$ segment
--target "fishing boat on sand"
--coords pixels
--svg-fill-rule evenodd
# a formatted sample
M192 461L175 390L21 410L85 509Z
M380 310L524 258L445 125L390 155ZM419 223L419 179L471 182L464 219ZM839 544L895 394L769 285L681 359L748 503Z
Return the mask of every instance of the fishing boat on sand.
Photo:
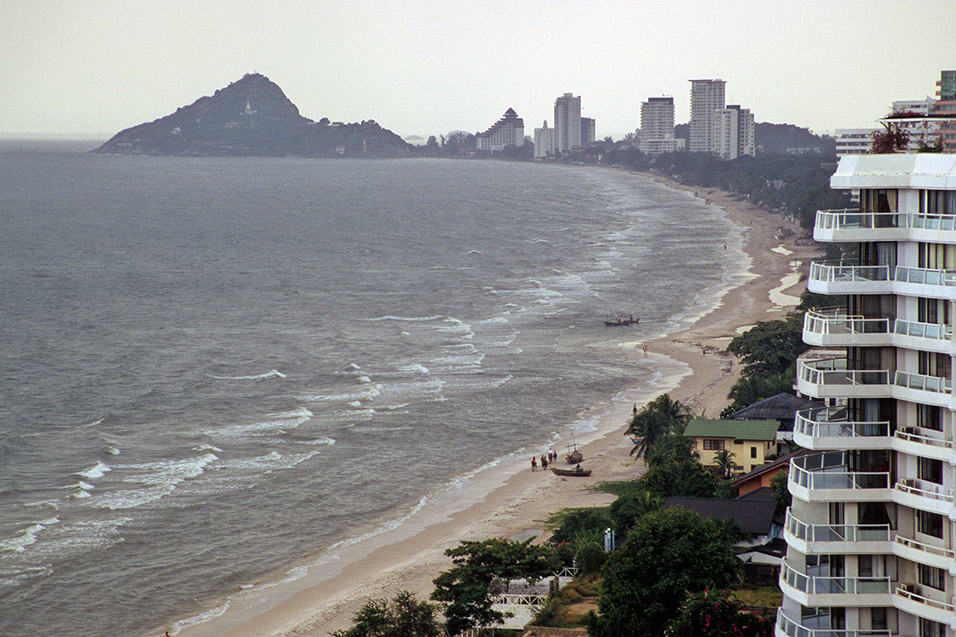
M568 452L565 457L568 464L573 464L575 465L579 463L583 460L583 453L579 449L576 443L568 444Z
M632 314L626 317L622 314L613 318L609 315L606 315L604 322L605 326L626 326L639 324L639 317L637 318Z
M578 465L573 469L562 469L551 466L550 468L553 473L558 476L581 477L588 477L592 474L590 469L585 470Z

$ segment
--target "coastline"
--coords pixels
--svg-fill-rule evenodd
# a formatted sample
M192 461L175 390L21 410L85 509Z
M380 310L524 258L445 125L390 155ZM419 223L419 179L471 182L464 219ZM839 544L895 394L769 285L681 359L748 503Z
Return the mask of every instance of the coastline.
M739 374L738 363L723 349L741 327L784 316L805 286L798 273L815 248L796 245L802 231L779 216L759 209L720 191L683 186L663 179L655 179L668 187L693 194L724 210L728 218L743 230L744 253L749 257L748 273L723 290L714 304L686 328L645 343L630 341L621 344L634 359L643 358L642 345L648 345L647 360L663 371L655 387L623 391L606 404L592 409L601 422L590 440L581 437L583 451L594 477L586 480L569 480L548 474L527 471L524 455L505 458L493 470L478 471L468 488L474 500L461 505L465 491L448 490L418 511L415 525L388 531L340 548L338 561L308 565L306 576L239 593L228 605L207 613L201 623L175 625L173 635L288 635L316 637L350 626L353 615L369 597L390 597L403 588L426 600L432 589L432 579L451 563L442 553L463 540L540 535L547 515L566 506L602 506L614 500L610 494L589 492L586 488L601 481L634 479L641 469L629 455L630 442L622 433L633 403L642 404L664 392L689 405L693 411L715 417L727 403L726 395ZM782 225L797 232L781 240L775 236Z

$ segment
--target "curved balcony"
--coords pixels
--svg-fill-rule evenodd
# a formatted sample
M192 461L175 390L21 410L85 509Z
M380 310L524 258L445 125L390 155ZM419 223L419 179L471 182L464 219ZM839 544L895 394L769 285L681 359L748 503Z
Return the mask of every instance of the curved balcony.
M888 630L854 630L806 627L797 621L788 617L782 608L778 608L775 629L775 637L891 637L892 633Z
M804 315L803 340L809 345L825 347L866 346L890 346L956 355L956 343L953 339L953 329L947 325L883 318L866 318L855 315L848 315L842 311L826 311L810 310Z
M888 524L808 524L797 519L788 507L786 514L784 533L788 545L803 554L886 554L892 552L894 532Z
M954 497L952 489L946 489L941 485L918 479L907 478L897 481L894 485L892 500L898 504L915 509L930 511L956 520L956 508L954 508Z
M956 553L952 550L927 544L908 538L896 535L892 553L899 557L913 562L942 568L941 560L948 564L948 569L951 574L956 574Z
M952 215L888 212L862 212L857 209L825 210L817 212L814 228L814 237L816 241L825 242L892 241L901 241L905 240L935 242L943 240L951 240L956 233L956 216Z
M811 262L808 289L812 292L832 295L853 294L891 294L942 299L951 299L956 282L956 271L900 266L891 269L889 265L857 265L841 262Z
M796 413L793 434L794 442L804 448L815 450L872 449L888 449L892 447L893 439L890 435L890 423L886 421L851 421L846 418L846 409L842 407L800 411Z
M797 388L802 394L817 398L889 398L956 409L956 404L952 392L951 379L902 371L878 370L848 370L846 357L834 357L823 359L798 359L797 364Z
M809 454L791 459L788 477L788 487L791 494L798 499L809 502L832 501L891 501L892 491L888 472L861 472L849 470L847 453L836 451L828 451Z
M931 435L919 428L913 427L903 427L894 432L893 449L907 454L947 461L956 467L956 447L952 438L948 439ZM942 436L941 432L932 432L938 436Z
M779 584L785 596L805 606L871 606L892 605L892 593L890 577L865 577L819 576L808 575L793 569L785 559L781 569Z
M913 615L946 624L952 624L956 613L956 607L952 602L954 596L947 596L947 601L943 601L917 593L912 589L916 587L909 586L896 588L892 605L898 609Z

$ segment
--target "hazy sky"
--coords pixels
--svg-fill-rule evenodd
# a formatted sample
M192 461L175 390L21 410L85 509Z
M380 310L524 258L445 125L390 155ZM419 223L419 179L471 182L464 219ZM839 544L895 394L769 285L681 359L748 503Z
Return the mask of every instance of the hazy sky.
M819 132L873 125L894 100L934 97L940 70L956 68L956 0L674 0L578 1L334 0L296 1L272 0L0 0L0 133L110 134L163 116L254 71L277 83L305 117L348 121L372 119L403 136L486 130L510 106L524 119L527 135L545 119L552 123L554 98L568 91L581 96L583 115L595 118L598 137L619 136L640 126L640 103L651 96L674 96L677 123L689 120L689 79L719 78L727 81L727 102L750 108L757 121L797 124Z

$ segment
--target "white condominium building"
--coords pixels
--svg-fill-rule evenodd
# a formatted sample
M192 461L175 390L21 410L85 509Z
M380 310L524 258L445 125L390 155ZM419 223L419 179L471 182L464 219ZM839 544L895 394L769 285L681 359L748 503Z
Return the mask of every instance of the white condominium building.
M546 119L543 123L543 127L534 129L534 158L544 158L550 155L554 154L555 149L554 140L554 130L548 127Z
M654 156L671 152L676 152L682 148L681 144L684 140L674 139L674 102L672 97L652 97L641 104L640 152Z
M689 125L689 136L688 151L693 152L717 153L718 149L718 120L717 112L725 108L725 81L717 79L713 80L691 80L691 109Z
M524 143L524 130L523 119L519 117L513 109L509 108L499 120L487 130L476 135L476 146L479 151L499 151L508 146L521 147Z
M566 93L556 99L554 109L555 150L559 152L582 146L581 129L581 96L574 96L570 93Z
M854 128L850 129L836 129L836 153L839 158L848 155L868 154L873 141L873 134L878 132L883 129L877 128Z
M755 152L754 133L755 126L753 114L747 109L742 108L738 105L730 105L725 108L717 111L717 119L718 141L716 152L721 159L732 160L744 155L754 156Z
M861 191L858 209L817 212L814 231L816 241L846 245L852 260L810 264L809 291L847 297L844 310L807 312L803 329L804 342L822 348L803 355L797 362L797 387L802 394L827 401L828 408L799 412L795 421L794 442L811 451L790 461L788 486L793 502L786 515L785 536L789 549L779 577L784 600L777 616L777 637L956 637L956 443L956 395L953 390L956 304L956 156L940 154L873 154L842 157L830 187Z

